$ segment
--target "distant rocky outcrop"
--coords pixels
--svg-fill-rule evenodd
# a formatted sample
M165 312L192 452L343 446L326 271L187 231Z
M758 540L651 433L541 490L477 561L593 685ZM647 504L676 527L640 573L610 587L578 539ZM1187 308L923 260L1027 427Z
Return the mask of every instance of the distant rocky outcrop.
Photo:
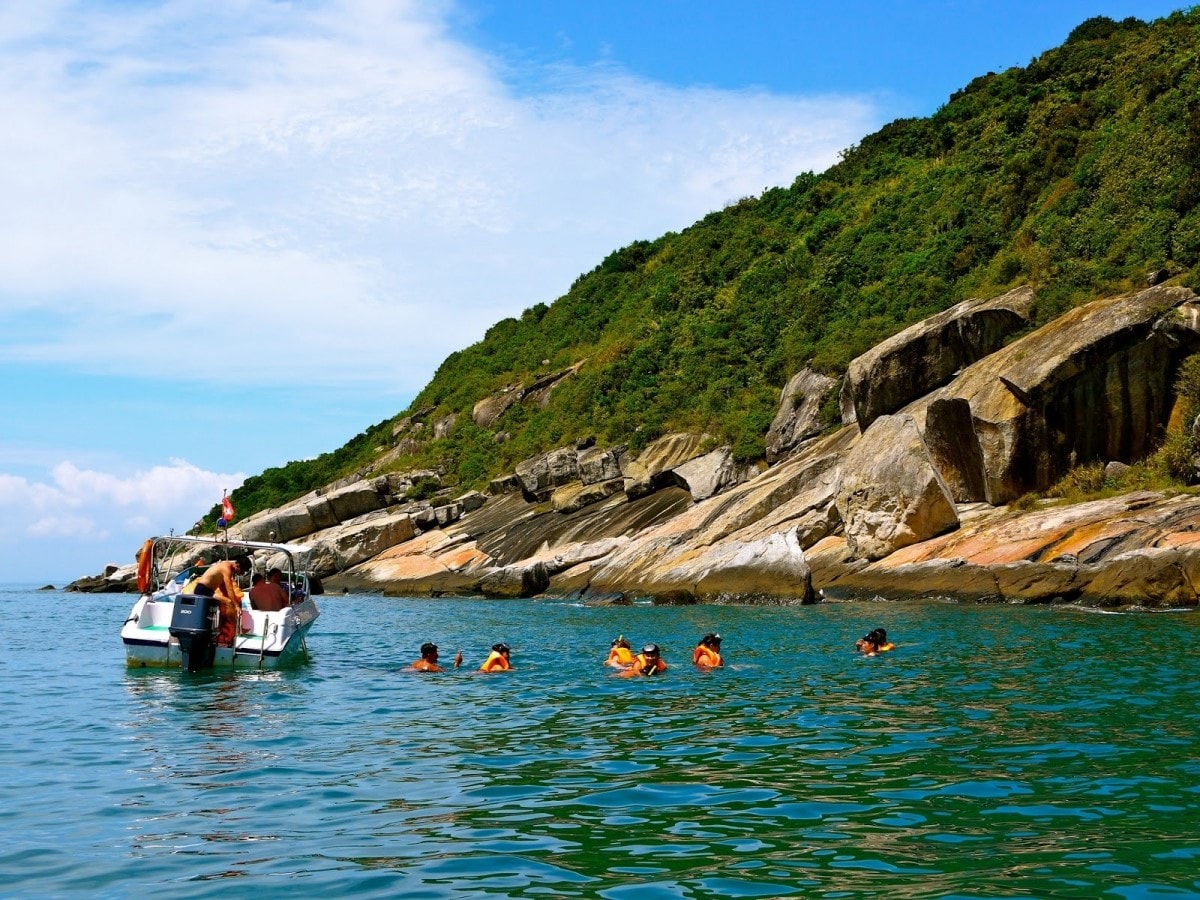
M1200 589L1200 496L1137 492L1122 496L1072 505L1050 505L1026 512L980 504L960 507L961 526L953 532L906 548L871 564L849 562L843 537L832 537L808 551L816 585L828 593L840 595L879 594L892 597L932 593L980 600L1028 603L1072 602L1092 606L1195 607Z
M479 400L474 406L472 412L472 421L481 428L491 428L507 410L511 406L520 400L523 392L523 385L518 383L506 386L490 396Z
M576 375L587 360L581 360L567 369L539 376L529 384L519 383L509 384L490 395L476 402L472 410L472 421L481 428L492 428L510 407L519 402L531 402L543 407L548 403L553 390L566 379Z
M684 433L667 434L650 443L634 458L627 460L622 470L626 480L625 489L631 500L650 494L664 486L676 483L670 474L672 469L704 454L713 442L709 436Z

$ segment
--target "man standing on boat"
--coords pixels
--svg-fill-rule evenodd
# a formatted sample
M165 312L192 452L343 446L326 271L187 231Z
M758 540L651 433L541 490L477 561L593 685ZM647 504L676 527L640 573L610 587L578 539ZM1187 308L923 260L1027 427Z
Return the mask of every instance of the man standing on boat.
M232 646L240 616L242 593L235 580L238 575L250 573L252 563L246 554L231 559L214 563L184 589L186 593L217 598L220 610L219 627L217 639L217 646Z

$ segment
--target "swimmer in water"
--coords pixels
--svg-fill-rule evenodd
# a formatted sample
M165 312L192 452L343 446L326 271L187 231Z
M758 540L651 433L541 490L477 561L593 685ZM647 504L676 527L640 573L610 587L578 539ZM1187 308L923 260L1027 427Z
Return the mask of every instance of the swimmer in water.
M633 664L634 658L629 642L622 636L618 636L612 643L605 665L616 668L623 669Z
M723 666L723 658L721 654L721 635L714 633L708 633L703 636L693 653L693 661L696 666L704 668L713 668Z
M662 660L659 647L655 644L647 644L641 653L636 656L631 666L619 673L621 677L646 676L655 676L667 670L667 664Z
M438 663L438 646L430 642L426 642L420 647L421 658L410 665L408 670L420 672L443 672L447 670ZM453 665L456 669L461 666L463 658L460 650L456 655Z
M501 642L493 645L492 650L485 662L481 665L480 670L484 672L507 671L512 669L510 660L511 648L505 643Z
M889 641L885 628L876 628L855 643L855 649L867 656L874 656L881 652L885 652L895 649L895 644Z

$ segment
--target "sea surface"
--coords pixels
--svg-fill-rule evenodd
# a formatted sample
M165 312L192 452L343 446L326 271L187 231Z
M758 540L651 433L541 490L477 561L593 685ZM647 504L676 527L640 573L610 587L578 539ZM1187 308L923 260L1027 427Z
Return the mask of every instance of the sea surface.
M1200 614L1104 614L1069 608L957 604L935 600L832 603L810 607L585 607L564 602L326 596L309 640L310 662L288 671L199 674L126 669L119 633L133 595L79 595L0 586L0 895L202 898L294 896L703 898L714 897L1200 897ZM612 637L661 644L671 669L661 678L615 679L601 664ZM463 649L465 668L434 676L401 671L427 639L439 643L444 661ZM709 630L723 634L726 669L700 673L690 665L691 648ZM854 654L854 639L881 625L899 647L874 659ZM487 675L475 671L493 642L511 644L516 671Z

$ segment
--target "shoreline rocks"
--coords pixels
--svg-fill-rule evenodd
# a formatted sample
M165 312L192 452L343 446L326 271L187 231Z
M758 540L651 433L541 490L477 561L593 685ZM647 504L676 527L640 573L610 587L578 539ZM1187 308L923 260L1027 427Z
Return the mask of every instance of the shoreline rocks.
M441 471L381 472L394 456L276 510L261 511L230 530L238 538L302 541L316 548L317 573L330 591L368 591L396 595L546 596L609 604L644 597L661 604L814 602L822 597L943 595L985 601L1186 609L1200 605L1200 494L1139 491L1078 504L1012 503L1026 490L1044 490L1079 460L1107 463L1114 472L1141 457L1179 416L1171 382L1181 361L1200 346L1200 298L1185 288L1158 286L1128 296L1098 299L1004 345L1004 340L1025 323L1033 291L1020 288L992 301L970 301L903 332L850 365L854 414L835 432L816 434L814 418L833 390L831 382L808 371L788 383L773 428L770 467L744 465L708 434L665 434L635 454L627 446L599 447L588 437L517 464L515 472L452 500ZM69 584L67 591L131 590L133 564ZM412 419L397 439L414 440L430 431ZM939 343L952 343L950 356L933 365ZM891 385L880 383L913 366L920 369Z

